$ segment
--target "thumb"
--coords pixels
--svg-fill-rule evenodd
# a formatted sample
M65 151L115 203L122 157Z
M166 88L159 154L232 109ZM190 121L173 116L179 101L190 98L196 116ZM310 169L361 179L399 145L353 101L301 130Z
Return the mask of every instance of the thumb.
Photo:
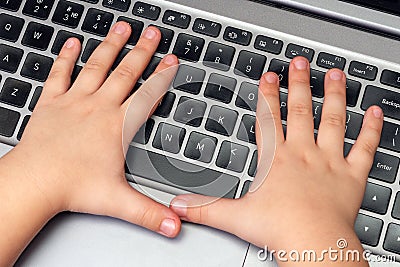
M225 231L235 234L238 227L238 220L234 219L241 210L239 206L240 204L240 200L227 199L191 194L181 195L176 197L171 201L170 208L172 210L184 220L191 222L205 225Z
M112 199L107 201L107 207L105 207L106 215L121 219L126 221L143 227L168 237L175 237L180 232L181 222L178 216L171 210L167 207L157 202L137 191L128 184L123 183L117 190L113 190Z

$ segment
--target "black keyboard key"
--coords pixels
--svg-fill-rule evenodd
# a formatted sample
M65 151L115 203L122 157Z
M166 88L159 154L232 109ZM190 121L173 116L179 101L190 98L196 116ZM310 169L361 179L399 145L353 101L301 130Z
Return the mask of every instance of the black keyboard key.
M176 89L190 93L195 94L199 94L201 88L205 77L206 72L204 70L190 66L186 65L180 65L176 76L173 83L173 87Z
M256 151L258 150L254 151L249 168L248 173L249 176L254 177L255 177L257 171L258 157L258 151Z
M249 151L249 148L238 144L227 141L224 141L221 146L216 163L217 166L222 168L236 172L242 172L246 163Z
M243 184L241 195L240 197L243 197L249 190L250 189L251 181L247 181L249 180L245 181L244 186Z
M192 29L194 32L202 34L213 37L218 37L220 33L222 27L221 24L211 21L200 18L197 18L194 23Z
M31 116L30 115L26 115L28 116L25 116L20 127L20 131L19 129L17 136L17 140L20 141L27 125Z
M283 120L287 120L288 109L287 108L288 94L286 93L280 92L280 107L281 119ZM313 101L313 108L314 122L315 128L319 128L320 116L321 111L318 110L322 107L322 104ZM319 121L318 122L318 123L315 122Z
M56 55L58 55L66 41L70 38L77 38L80 42L82 44L84 40L84 37L81 35L63 30L60 30L57 34L55 40L51 49L51 52Z
M76 28L78 25L82 16L84 9L83 5L68 1L59 1L59 2L54 13L52 20L55 23L60 24L67 27Z
M224 34L223 39L227 41L242 45L247 46L250 44L252 38L252 34L251 32L236 28L232 27L227 27L225 30Z
M384 153L378 152L376 152L371 170L369 176L371 177L385 182L392 183L396 180L397 171L399 167L400 159L397 157L389 155Z
M276 59L272 59L269 68L269 70L267 71L274 72L278 75L280 83L280 87L287 88L288 88L288 82L289 66L289 62L281 61Z
M12 47L7 45L1 44L0 45L0 70L7 71L5 72L15 73L18 68L24 52L23 51L22 49Z
M103 0L102 5L109 8L124 12L128 11L129 8L131 4L131 0Z
M324 97L324 87L325 73L312 69L311 68L310 81L310 86L312 91L312 95L316 97L320 98Z
M161 10L161 8L153 5L138 1L139 2L136 2L133 8L133 14L137 16L152 20L157 20L160 14Z
M123 21L128 23L131 27L131 33L130 37L127 42L128 44L132 45L136 45L140 37L144 27L144 23L140 21L136 20L126 17L120 17L116 20L119 21Z
M363 201L361 207L362 209L366 210L383 215L386 214L388 207L391 195L391 189L386 187L371 183L367 183L366 189Z
M252 111L256 111L257 104L258 98L258 86L254 84L243 82L240 87L237 99L236 100L235 105L242 108Z
M53 63L53 59L45 56L34 53L29 53L22 68L21 73L22 76L25 77L38 81L44 82L47 78L51 69Z
M82 25L82 29L85 33L86 32L101 36L106 36L110 28L113 21L114 15L111 13L96 9L92 8L91 7L88 11L84 21Z
M283 46L283 41L273 38L261 35L258 35L255 41L254 47L259 50L266 52L272 53L273 54L277 54L277 55L281 53Z
M0 0L0 8L5 9L12 11L17 11L19 9L22 2L22 0Z
M122 48L122 49L118 55L111 68L113 70L115 70L122 61L127 54L132 50L127 48L123 47L125 48ZM150 75L152 73L151 71ZM148 69L147 71L149 71Z
M28 25L22 40L22 44L26 46L35 48L41 50L46 50L49 44L53 34L54 30L52 27L34 22L30 22Z
M345 142L344 145L344 150L343 148L344 156L345 157L347 157L350 152L352 148L352 144Z
M215 149L217 144L217 139L214 137L206 135L196 132L192 132L190 135L184 154L188 158L201 161L206 163L210 163L214 154Z
M180 151L186 131L184 128L181 128L170 124L164 123L160 123L153 141L153 147L165 151L176 154Z
M400 125L395 124L391 123L385 121L383 125L382 134L380 142L380 147L395 151L396 152L400 152Z
M205 41L204 39L190 35L182 33L178 35L178 36L173 52L176 56L182 59L190 61L197 62L199 59L203 49Z
M234 198L240 180L236 177L213 170L195 165L186 161L183 161L131 146L128 151L126 159L128 171L135 176L142 177L158 182L176 187L188 191L195 193L218 197Z
M82 66L76 65L75 66L72 73L71 78L71 85L75 82L80 73L82 69Z
M13 135L19 120L20 116L19 112L14 111L1 107L0 108L0 135L7 137L11 137Z
M154 72L161 61L162 59L160 57L154 56L153 57L148 65L144 71L142 75L143 80L147 80Z
M215 42L210 42L207 49L204 59L203 64L206 66L225 71L229 71L235 52L235 48L230 46L225 45Z
M211 74L206 87L205 90L204 95L208 98L214 99L220 101L224 103L230 103L231 100L233 96L236 86L237 82L236 79L218 74L212 73L214 74Z
M157 48L157 52L160 53L164 54L168 53L169 50L171 45L174 34L174 31L173 31L169 29L158 26L153 25L151 25L156 27L160 30L161 34L161 37L160 42Z
M54 0L27 0L22 11L24 15L30 16L33 17L44 20L47 19L51 11L52 7L54 3Z
M256 80L259 80L263 72L265 64L267 59L265 56L247 51L240 51L239 56L234 70L235 74L246 77Z
M378 68L375 66L360 62L354 61L353 60L350 64L349 69L348 71L350 75L372 81L375 80L376 77L378 72Z
M294 44L289 44L287 47L286 54L285 54L288 58L292 59L298 56L301 56L306 58L310 62L312 62L315 52L313 49L309 48Z
M15 106L21 108L24 106L30 93L31 89L31 84L12 78L7 78L4 83L2 90L0 94L0 101L7 104Z
M35 108L40 97L43 90L43 87L40 86L36 88L31 100L30 104L29 104L28 108L32 113L34 109Z
M317 65L323 68L330 69L335 68L343 70L346 64L346 59L342 57L322 52L318 55L317 64Z
M21 18L19 18L5 14L0 14L0 38L3 39L13 42L15 42L19 37L22 30L24 24L24 20Z
M345 137L348 138L355 140L356 140L361 130L362 125L363 121L363 116L360 114L348 111L347 110L346 116L346 120Z
M181 13L176 11L170 10L165 11L165 12L162 20L164 24L171 25L179 28L186 29L187 29L189 25L191 20L191 16L186 14Z
M397 192L396 197L393 208L392 213L392 217L398 219L400 219L400 192Z
M84 63L86 63L90 57L91 55L101 42L101 41L94 39L90 38L92 39L89 39L82 54L81 61Z
M256 144L255 127L256 119L254 116L248 115L247 114L243 116L237 135L237 139L254 144Z
M174 115L174 120L189 126L198 127L200 126L204 116L205 112L207 106L205 102L197 100L187 97L184 96L180 98L176 111Z
M145 124L141 126L133 139L134 142L145 145L146 144L148 143L155 123L153 119L148 119L146 123Z
M80 0L82 1L91 3L95 4L99 2L99 0Z
M358 100L359 94L361 90L361 84L360 82L348 79L347 78L346 87L346 100L347 106L354 107L356 106Z
M176 97L177 96L173 93L168 91L164 96L160 102L157 108L154 113L154 115L160 117L165 118L169 117L170 114Z
M232 136L233 132L236 122L238 115L236 111L222 107L218 106L213 106L210 111L205 127L208 131L214 132L223 135L228 136Z
M383 225L383 221L379 219L362 214L359 214L356 220L355 225L355 231L358 237L363 244L366 244L372 246L377 246L379 240Z
M387 85L397 88L400 88L400 73L389 70L383 70L381 78L381 83Z
M394 252L392 253L400 254L400 225L392 223L389 223L386 235L384 242L383 247L386 251Z
M371 105L377 105L381 107L383 111L385 116L399 120L400 120L400 93L369 85L365 88L365 92L361 107L363 110L367 110Z

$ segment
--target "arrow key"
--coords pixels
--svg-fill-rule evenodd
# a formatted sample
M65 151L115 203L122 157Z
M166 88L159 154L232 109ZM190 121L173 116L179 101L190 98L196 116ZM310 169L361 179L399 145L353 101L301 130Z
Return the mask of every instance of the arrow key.
M363 244L366 244L372 246L377 246L382 229L383 225L383 221L379 219L362 214L359 214L356 220L355 225L355 231L360 240Z
M391 195L391 189L386 187L371 183L367 183L366 189L364 197L361 208L369 211L384 215L387 211L389 202Z
M388 228L384 242L383 247L385 250L399 254L400 254L400 225L392 223L390 223L388 227Z

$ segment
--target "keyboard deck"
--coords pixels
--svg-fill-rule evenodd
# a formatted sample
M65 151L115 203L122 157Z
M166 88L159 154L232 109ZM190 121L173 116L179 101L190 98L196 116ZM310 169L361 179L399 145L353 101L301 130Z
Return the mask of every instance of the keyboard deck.
M108 32L112 24L121 20L129 22L133 29L131 37L115 63L114 68L137 42L142 30L149 25L156 25L162 33L162 39L156 54L133 91L151 75L164 53L175 53L183 64L179 69L170 91L166 94L154 115L138 133L127 155L127 173L190 192L237 198L246 193L255 174L257 155L254 130L257 95L257 83L263 72L272 71L279 75L281 82L281 106L282 120L286 119L288 66L291 59L300 54L311 61L311 84L316 133L319 125L324 94L323 87L325 71L334 67L344 70L348 76L347 87L347 126L344 153L348 153L361 128L364 111L371 105L380 105L385 113L385 121L380 145L371 170L364 200L355 227L358 235L365 246L377 254L400 253L400 188L399 184L400 130L400 66L392 63L320 43L197 10L165 1L97 0L74 1L34 0L0 0L0 141L14 146L19 141L42 90L42 86L57 55L66 39L76 36L83 44L83 49L74 71L72 82L93 51Z

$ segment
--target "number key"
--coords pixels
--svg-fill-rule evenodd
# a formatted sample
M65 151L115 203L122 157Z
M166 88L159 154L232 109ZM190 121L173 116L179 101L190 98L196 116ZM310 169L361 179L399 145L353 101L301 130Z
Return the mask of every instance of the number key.
M131 3L131 0L103 0L103 6L120 11L126 12L126 10L127 12Z
M248 77L255 80L261 79L260 78L264 69L265 63L267 58L265 56L254 53L247 51L241 51L235 67L235 74L242 76Z
M25 15L45 20L46 19L47 19L51 11L52 7L54 3L54 0L27 0L22 12Z
M197 62L199 59L203 49L205 41L204 39L190 35L181 33L179 35L174 48L173 53L174 54L180 58L190 61Z
M13 11L17 11L19 8L22 2L22 0L0 0L0 8L2 8Z
M112 13L102 11L97 9L93 8L89 9L82 26L82 30L86 32L87 32L101 36L106 36L109 30L112 23L114 17Z
M60 1L58 4L53 16L52 21L55 23L57 23L68 27L75 28L77 27L81 18L84 8L82 5L75 3L67 1Z

